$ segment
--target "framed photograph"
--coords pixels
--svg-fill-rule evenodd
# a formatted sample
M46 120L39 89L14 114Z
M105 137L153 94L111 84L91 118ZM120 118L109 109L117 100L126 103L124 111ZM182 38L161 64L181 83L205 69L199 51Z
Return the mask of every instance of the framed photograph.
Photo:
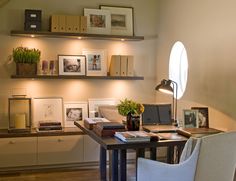
M39 122L43 121L52 122L60 122L62 125L63 127L63 99L60 97L44 97L42 98L34 98L33 101L33 111L32 109L33 115L33 127L35 128L39 126Z
M193 107L190 109L198 110L198 124L199 128L209 128L209 120L208 107Z
M110 11L108 10L96 9L92 9L84 8L84 16L88 17L87 18L87 32L93 34L111 34L111 18Z
M121 35L132 36L134 35L133 16L133 8L131 7L126 7L112 6L100 5L100 9L105 10L110 10L111 16L111 23L110 21L111 27L111 34L116 35Z
M86 59L84 55L58 55L59 65L59 75L86 75Z
M104 50L84 50L83 49L82 54L86 56L86 75L89 76L107 76L107 60L106 51Z
M88 106L87 102L65 102L64 105L64 113L65 127L77 127L74 125L74 121L81 121L88 117L88 110L87 106Z
M198 128L198 110L186 109L187 110L183 110L184 120L183 126L186 128Z
M113 98L105 98L97 99L99 98L95 98L91 99L88 99L89 107L89 118L99 117L98 107L102 105L117 105L119 101L117 99Z

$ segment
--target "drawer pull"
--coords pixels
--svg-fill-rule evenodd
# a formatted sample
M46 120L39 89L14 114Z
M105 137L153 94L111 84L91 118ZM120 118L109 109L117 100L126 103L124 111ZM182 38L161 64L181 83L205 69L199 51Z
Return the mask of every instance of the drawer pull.
M9 144L15 144L15 141L9 141Z

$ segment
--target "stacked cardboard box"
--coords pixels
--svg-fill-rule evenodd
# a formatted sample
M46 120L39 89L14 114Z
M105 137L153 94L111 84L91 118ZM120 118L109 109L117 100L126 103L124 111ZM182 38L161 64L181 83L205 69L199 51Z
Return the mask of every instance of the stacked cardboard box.
M65 15L52 15L51 18L51 32L62 32L79 33L86 33L87 31L87 17L83 16L79 16Z

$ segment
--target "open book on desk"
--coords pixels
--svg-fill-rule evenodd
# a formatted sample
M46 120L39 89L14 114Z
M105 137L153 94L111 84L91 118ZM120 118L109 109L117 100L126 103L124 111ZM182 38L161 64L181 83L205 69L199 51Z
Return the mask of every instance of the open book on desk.
M176 132L177 129L179 129L175 126L171 125L143 125L142 127L144 131L156 133L165 133L172 132Z

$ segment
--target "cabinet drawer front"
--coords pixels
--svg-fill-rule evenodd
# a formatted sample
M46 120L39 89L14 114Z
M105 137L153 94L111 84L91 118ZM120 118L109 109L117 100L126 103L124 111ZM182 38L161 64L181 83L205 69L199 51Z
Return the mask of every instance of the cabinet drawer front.
M24 166L35 165L37 161L37 138L35 137L30 137L26 138L1 138L0 141L0 167L7 167Z
M74 135L72 136L54 136L42 137L38 137L38 164L57 164L70 163L74 163L83 162L83 136L81 135Z

